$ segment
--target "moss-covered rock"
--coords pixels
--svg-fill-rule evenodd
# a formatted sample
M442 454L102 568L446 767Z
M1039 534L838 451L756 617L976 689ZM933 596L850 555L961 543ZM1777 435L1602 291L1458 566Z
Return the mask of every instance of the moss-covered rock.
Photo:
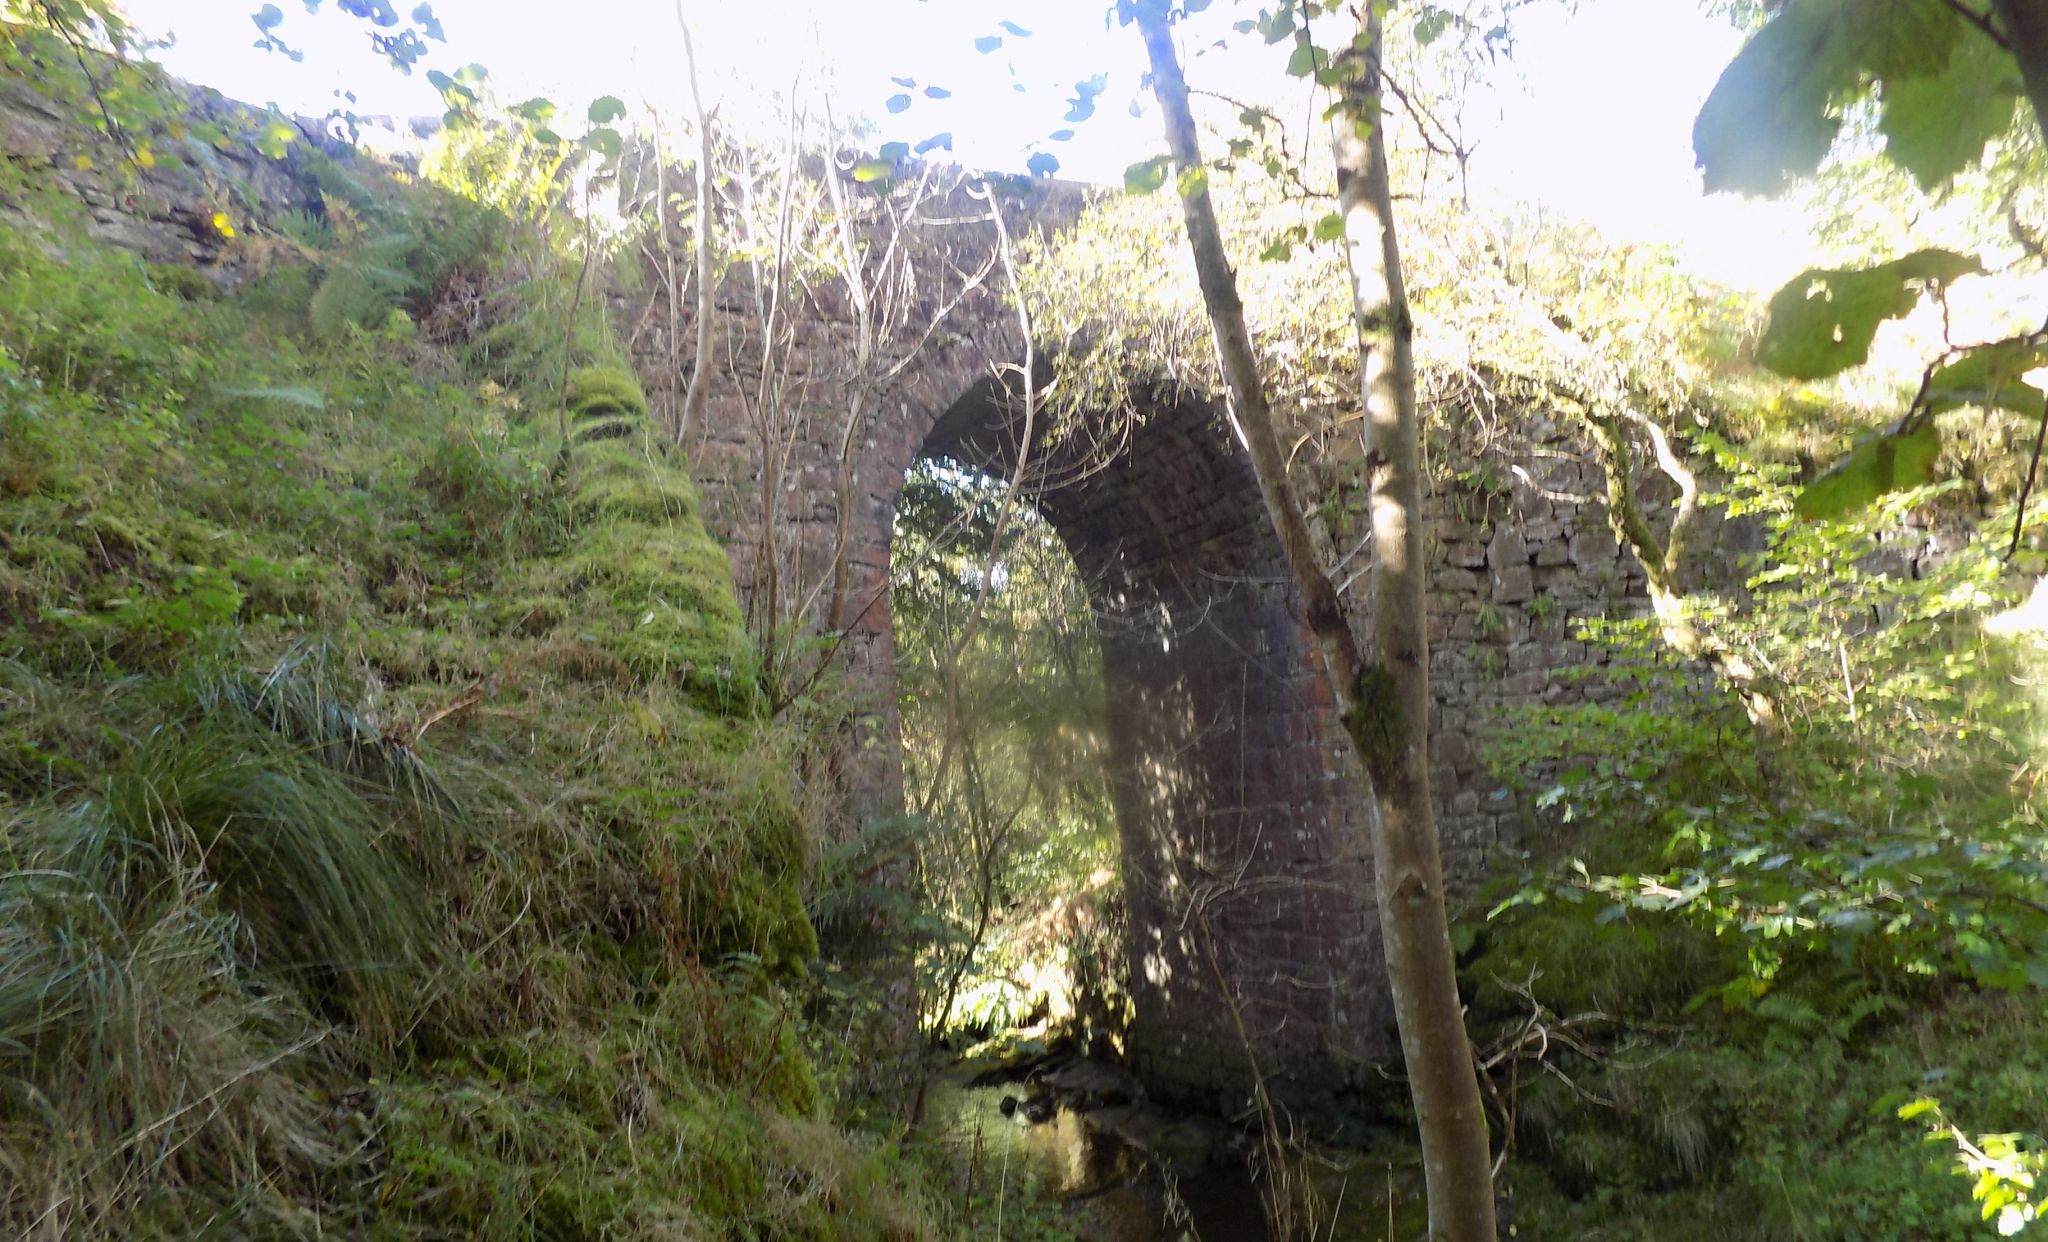
M723 705L750 701L751 644L733 589L728 555L693 518L678 517L659 523L603 515L575 532L564 555L531 564L522 594L571 600L577 637L612 654L640 675L690 686Z
M598 522L608 518L653 523L676 521L696 522L699 511L695 486L682 462L661 451L652 449L637 437L632 440L606 440L584 445L577 452L571 504L579 519Z

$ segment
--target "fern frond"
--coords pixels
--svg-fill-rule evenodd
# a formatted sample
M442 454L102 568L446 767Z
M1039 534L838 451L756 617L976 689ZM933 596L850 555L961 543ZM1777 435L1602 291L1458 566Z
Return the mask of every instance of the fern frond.
M343 265L332 270L324 277L310 304L309 315L316 336L324 340L339 339L352 327L371 328L380 325L399 304L398 292L386 282L375 279L359 266Z

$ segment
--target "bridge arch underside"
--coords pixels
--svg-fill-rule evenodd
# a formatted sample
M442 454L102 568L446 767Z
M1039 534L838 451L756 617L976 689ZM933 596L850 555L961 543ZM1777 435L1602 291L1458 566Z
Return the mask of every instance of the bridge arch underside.
M1276 1101L1303 1117L1341 1114L1372 1067L1396 1052L1371 883L1362 786L1249 463L1226 420L1213 409L1185 403L1159 408L1132 426L1117 452L1034 499L1087 580L1097 615L1106 686L1110 763L1129 919L1134 1020L1130 1051L1135 1070L1154 1095L1231 1114L1245 1108L1256 1072ZM1006 478L1014 467L1015 411L992 382L982 382L945 410L918 450ZM1054 449L1044 455L1053 476L1078 474Z

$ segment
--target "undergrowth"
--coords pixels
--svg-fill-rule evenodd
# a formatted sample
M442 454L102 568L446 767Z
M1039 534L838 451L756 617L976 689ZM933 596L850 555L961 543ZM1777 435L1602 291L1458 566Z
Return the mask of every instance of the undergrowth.
M817 943L804 907L817 810L794 779L806 738L767 717L723 550L703 529L685 463L645 428L646 403L598 309L568 320L575 265L543 232L463 197L347 159L300 150L291 157L320 211L246 223L213 277L147 265L88 238L79 206L20 168L6 173L0 240L0 1232L41 1237L931 1238L951 1228L929 1172L886 1139L835 1122L832 1039L804 1019Z
M1606 627L1628 681L1614 702L1526 710L1501 723L1491 757L1511 777L1543 776L1524 794L1566 821L1565 834L1460 927L1475 1037L1494 1067L1493 1123L1513 1146L1504 1177L1522 1237L1584 1239L1965 1239L1993 1236L1994 1199L1974 1173L1963 1179L1953 1134L2037 1151L2048 1113L2048 915L2036 898L2048 851L2031 774L2039 707L2008 689L2035 681L2039 643L1995 638L1985 619L2011 599L1990 538L1908 575L1886 568L1871 546L1891 514L1850 530L1787 523L1773 533L1782 574L1756 580L1745 644L1771 665L1770 691L1797 724L1776 733L1754 727L1728 698L1680 696L1637 626ZM1846 707L1833 697L1851 658L1872 672ZM1937 1101L1945 1120L1932 1143L1917 1100ZM1813 560L1851 566L1826 578L1796 572ZM1941 658L1941 676L1913 675L1930 653Z

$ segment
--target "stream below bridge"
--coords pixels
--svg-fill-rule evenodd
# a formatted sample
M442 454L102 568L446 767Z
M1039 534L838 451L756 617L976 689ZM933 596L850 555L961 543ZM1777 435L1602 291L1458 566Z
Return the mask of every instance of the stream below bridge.
M1256 1138L1212 1119L1170 1112L1147 1104L1122 1069L1097 1062L1070 1060L1019 1072L972 1075L962 1067L941 1074L927 1085L923 1129L953 1150L970 1176L969 1195L1033 1189L1062 1205L1068 1229L1089 1242L1277 1242L1284 1235L1269 1221L1264 1204L1263 1161ZM1320 1203L1314 1237L1388 1241L1421 1237L1426 1221L1415 1154L1310 1149L1294 1164L1310 1179ZM1312 1236L1301 1226L1294 1236Z

